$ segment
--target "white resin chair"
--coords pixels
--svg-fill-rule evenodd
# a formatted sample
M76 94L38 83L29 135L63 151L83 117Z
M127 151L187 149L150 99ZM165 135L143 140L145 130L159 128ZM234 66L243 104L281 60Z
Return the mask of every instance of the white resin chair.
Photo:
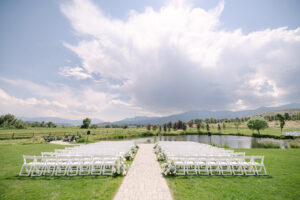
M91 169L92 160L91 156L83 156L80 160L80 162L79 160L80 164L79 175L90 175Z
M58 158L57 156L56 164L55 175L58 176L65 176L69 168L69 158L66 156L59 156Z
M104 158L101 156L94 156L92 161L91 170L91 175L101 175L103 172L104 162Z
M24 162L22 166L20 171L19 176L30 176L32 169L34 165L35 160L35 156L31 156L23 155L23 160Z
M45 163L43 161L42 156L34 156L34 163L32 167L31 174L31 176L41 176L43 172L45 165Z

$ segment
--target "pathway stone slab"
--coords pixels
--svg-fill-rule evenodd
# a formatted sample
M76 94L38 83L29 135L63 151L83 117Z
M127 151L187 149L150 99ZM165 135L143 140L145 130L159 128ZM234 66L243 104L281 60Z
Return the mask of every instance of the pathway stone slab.
M167 184L161 173L161 169L155 155L153 151L153 144L140 144L138 152L131 166L120 187L114 199L115 200L173 200Z

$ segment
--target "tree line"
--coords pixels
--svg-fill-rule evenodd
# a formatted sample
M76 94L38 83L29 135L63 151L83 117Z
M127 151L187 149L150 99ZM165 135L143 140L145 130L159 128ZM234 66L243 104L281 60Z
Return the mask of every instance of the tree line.
M11 129L13 128L20 129L24 129L30 127L40 127L51 128L55 128L56 126L56 124L52 122L25 122L19 119L17 119L14 115L10 114L0 115L0 128L7 128Z

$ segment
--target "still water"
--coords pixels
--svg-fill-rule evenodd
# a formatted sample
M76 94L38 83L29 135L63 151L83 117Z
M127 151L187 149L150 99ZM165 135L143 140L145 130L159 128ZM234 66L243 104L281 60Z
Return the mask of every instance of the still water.
M181 135L177 136L165 136L149 137L134 139L137 142L145 142L166 141L190 141L209 144L215 144L220 146L227 145L231 148L245 148L247 149L252 148L256 148L261 140L266 140L265 138L257 138L244 136L222 135L210 135L212 136L204 135ZM266 139L269 141L276 143L279 143L281 148L288 148L290 143L286 140L270 139Z

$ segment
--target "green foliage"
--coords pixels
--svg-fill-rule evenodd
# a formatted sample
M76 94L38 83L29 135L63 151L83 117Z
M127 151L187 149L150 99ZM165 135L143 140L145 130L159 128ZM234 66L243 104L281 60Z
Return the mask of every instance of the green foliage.
M83 137L78 139L77 138L76 143L86 143L87 141L85 137Z
M226 124L224 123L221 125L223 126L223 130L226 130Z
M89 127L92 129L97 129L99 127L95 124L94 124Z
M221 127L219 123L218 124L218 131L220 132L221 131Z
M234 122L234 125L237 130L238 133L239 131L239 127L241 124L241 122L239 118L236 118Z
M18 129L23 129L29 127L40 127L55 128L56 126L57 125L52 122L49 122L45 123L44 121L40 123L38 122L23 122L22 120L18 120L14 115L10 114L5 114L7 115L1 115L0 118L0 126L1 128Z
M154 132L155 131L157 130L157 124L154 124L152 128Z
M91 119L90 118L87 118L83 119L83 125L80 127L85 129L89 128L91 121Z
M248 128L252 130L257 130L257 131L260 135L260 130L262 130L268 127L268 124L266 120L262 118L254 118L250 119L247 123Z
M278 143L273 142L269 141L265 141L263 142L259 142L256 144L256 148L269 148L278 149L280 148L280 144Z
M285 124L285 117L280 114L277 114L276 116L279 121L280 121L280 125L281 133L282 135L282 130Z
M290 145L290 148L300 148L300 145L296 142L292 142L288 145Z
M128 124L124 124L126 125L123 125L123 129L127 129L128 128Z
M210 127L208 123L207 122L206 127L207 132L211 131L210 130Z

